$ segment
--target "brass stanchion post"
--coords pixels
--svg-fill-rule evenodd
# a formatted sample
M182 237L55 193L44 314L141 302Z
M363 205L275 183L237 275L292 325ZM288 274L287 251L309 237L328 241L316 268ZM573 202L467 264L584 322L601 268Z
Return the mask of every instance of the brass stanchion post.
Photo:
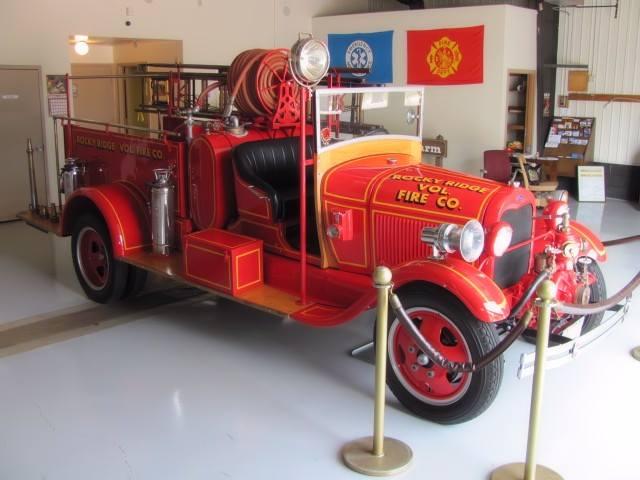
M412 457L412 452L409 446L398 440L384 436L384 418L386 383L386 371L388 308L388 301L392 275L390 270L386 267L376 267L373 277L375 286L378 290L376 334L375 394L374 415L374 431L372 437L366 437L355 440L345 445L342 450L342 456L345 463L348 467L357 472L373 476L384 476L398 474L404 471L409 467Z
M557 289L555 284L550 280L544 280L537 289L539 311L537 321L537 331L536 352L530 413L526 460L525 464L519 463L507 464L493 471L490 480L564 480L558 473L546 467L536 464L538 434L544 382L546 354L548 345L551 308Z

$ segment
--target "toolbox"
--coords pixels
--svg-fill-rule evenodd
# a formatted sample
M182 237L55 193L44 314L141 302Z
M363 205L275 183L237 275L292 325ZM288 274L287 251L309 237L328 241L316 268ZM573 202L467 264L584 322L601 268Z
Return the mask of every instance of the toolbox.
M185 274L190 281L203 286L235 295L254 287L263 284L263 241L223 230L213 228L186 235L184 245L184 252Z

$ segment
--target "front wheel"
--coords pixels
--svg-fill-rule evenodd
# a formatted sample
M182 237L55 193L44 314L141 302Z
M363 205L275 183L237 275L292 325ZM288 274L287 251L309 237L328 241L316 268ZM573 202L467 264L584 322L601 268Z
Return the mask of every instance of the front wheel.
M502 356L481 370L472 374L450 372L436 365L427 358L390 309L390 318L387 355L388 360L387 383L398 400L413 413L425 419L444 424L455 424L471 420L486 410L496 397L503 377L503 360ZM415 291L400 295L405 310L427 340L448 359L458 362L476 361L493 349L500 339L493 325L480 322L457 298L445 291L429 289L419 292Z

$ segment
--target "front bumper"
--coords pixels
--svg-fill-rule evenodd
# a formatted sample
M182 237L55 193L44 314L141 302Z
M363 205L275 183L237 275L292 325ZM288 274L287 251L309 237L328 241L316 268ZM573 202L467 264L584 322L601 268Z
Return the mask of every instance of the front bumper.
M622 304L619 304L606 311L604 320L599 326L583 335L574 339L569 339L565 337L559 337L566 340L565 342L547 349L545 368L550 369L561 366L575 359L584 351L597 343L611 332L615 326L622 323L629 308L629 299ZM533 375L536 355L535 351L521 355L517 376L521 379Z

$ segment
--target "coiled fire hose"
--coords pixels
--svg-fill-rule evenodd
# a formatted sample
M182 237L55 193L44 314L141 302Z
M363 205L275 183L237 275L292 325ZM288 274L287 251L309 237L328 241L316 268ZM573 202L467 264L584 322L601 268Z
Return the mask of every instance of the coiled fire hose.
M389 302L399 321L426 356L438 366L452 372L474 372L485 367L501 355L526 329L532 317L532 310L527 311L518 323L496 347L478 360L473 362L453 362L447 358L425 339L404 309L397 295L392 292L389 297ZM629 283L613 296L600 302L591 304L573 304L558 302L553 307L564 313L574 315L590 315L608 310L625 299L629 299L634 289L640 286L640 271ZM540 273L529 287L518 303L512 309L509 319L514 319L522 308L531 297L540 283L549 276L549 272L545 270Z
M231 93L223 116L228 117L231 113L234 103L240 112L253 116L273 115L277 109L280 85L292 79L288 66L288 50L284 49L265 50L260 48L241 52L232 62L227 75L227 82Z

